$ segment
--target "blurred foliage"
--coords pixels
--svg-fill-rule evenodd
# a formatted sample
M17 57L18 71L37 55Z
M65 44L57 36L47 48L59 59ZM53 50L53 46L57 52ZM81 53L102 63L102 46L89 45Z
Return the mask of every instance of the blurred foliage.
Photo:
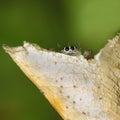
M118 0L73 0L33 0L35 1L29 0L8 0L10 1L4 0L0 2L0 46L4 43L13 46L22 45L24 40L36 43L45 48L52 48L58 51L63 47L69 44L74 45L81 46L82 50L86 49L91 48L95 54L104 46L108 39L112 38L120 29L120 9L119 4L120 6L120 1ZM39 119L48 120L62 120L57 113L47 101L44 97L39 91L28 79L20 70L7 54L3 50L1 46L0 50L0 111L0 120L41 120Z

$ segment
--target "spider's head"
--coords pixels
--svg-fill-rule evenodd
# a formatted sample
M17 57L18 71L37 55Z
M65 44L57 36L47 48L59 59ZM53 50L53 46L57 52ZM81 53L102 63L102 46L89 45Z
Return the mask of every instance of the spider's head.
M67 46L65 47L60 51L64 54L71 55L73 55L74 56L82 54L80 53L82 52L78 50L76 46Z

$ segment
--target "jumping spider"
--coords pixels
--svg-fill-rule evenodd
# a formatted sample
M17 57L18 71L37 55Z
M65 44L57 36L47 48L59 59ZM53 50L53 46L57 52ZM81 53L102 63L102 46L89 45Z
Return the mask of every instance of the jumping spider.
M65 47L60 51L63 53L63 54L75 56L81 55L81 50L80 50L75 46L67 46ZM82 55L85 56L83 57L87 59L87 60L91 58L92 56L92 50L88 49L89 50L85 50Z

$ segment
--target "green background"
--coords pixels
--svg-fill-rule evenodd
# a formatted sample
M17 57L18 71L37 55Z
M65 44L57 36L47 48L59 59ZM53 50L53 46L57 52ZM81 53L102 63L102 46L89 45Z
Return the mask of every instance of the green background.
M120 29L120 0L41 0L37 1L27 0L16 0L3 1L1 0L0 3L0 62L0 120L61 120L60 116L57 113L47 101L44 97L39 91L32 83L22 72L12 60L4 51L2 48L2 44L7 44L11 46L15 46L22 45L23 41L27 41L36 43L45 48L52 48L58 52L63 47L67 45L76 45L84 50L90 48L92 49L95 55L107 42L107 40L112 38Z

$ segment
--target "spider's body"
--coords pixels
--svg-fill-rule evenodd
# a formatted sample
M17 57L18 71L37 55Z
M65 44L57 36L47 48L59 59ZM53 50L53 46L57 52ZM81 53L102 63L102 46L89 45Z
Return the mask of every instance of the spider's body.
M64 47L61 51L62 53L68 55L77 56L81 55L81 50L80 50L75 46L68 46ZM92 56L92 50L88 49L89 50L85 50L82 55L85 56L83 57L87 59L87 60L91 58Z
M92 57L92 50L89 49L85 51L84 52L83 54L84 58L89 59Z

